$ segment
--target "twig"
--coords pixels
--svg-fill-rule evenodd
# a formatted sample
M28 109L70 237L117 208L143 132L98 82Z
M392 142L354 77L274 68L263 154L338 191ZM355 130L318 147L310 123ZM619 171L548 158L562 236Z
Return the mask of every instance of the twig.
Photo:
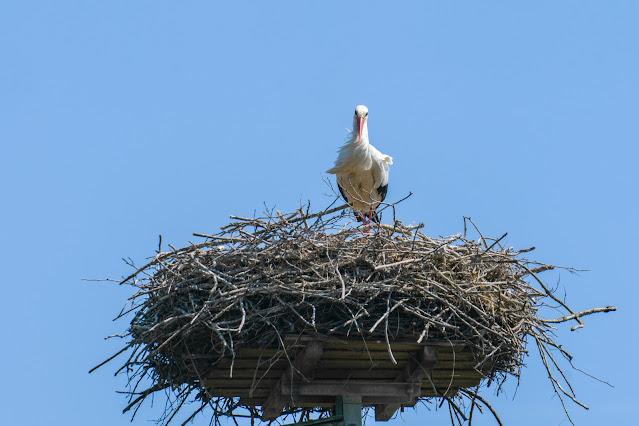
M564 322L585 316L600 312L609 312L618 310L613 306L607 306L605 307L595 308L567 315L554 319L547 319L541 320L545 323L560 323Z

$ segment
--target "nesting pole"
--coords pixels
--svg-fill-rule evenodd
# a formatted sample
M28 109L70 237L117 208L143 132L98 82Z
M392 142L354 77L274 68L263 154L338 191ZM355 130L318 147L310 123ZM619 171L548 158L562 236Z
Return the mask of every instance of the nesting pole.
M337 399L336 410L339 410L340 403L342 404L343 420L345 426L362 426L362 417L361 413L362 409L362 394L338 396Z

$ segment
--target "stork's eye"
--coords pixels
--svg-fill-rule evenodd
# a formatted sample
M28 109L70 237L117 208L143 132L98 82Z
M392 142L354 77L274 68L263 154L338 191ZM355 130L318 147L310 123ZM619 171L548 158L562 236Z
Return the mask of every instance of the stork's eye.
M364 116L368 116L368 112L367 111L364 115Z

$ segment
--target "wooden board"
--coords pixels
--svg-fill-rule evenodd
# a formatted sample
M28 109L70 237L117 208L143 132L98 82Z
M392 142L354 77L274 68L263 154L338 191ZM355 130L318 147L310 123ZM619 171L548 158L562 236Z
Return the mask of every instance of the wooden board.
M307 383L316 383L321 387L322 381L340 381L352 388L358 383L395 383L406 375L407 368L413 368L420 352L424 346L436 347L437 359L428 371L428 375L421 380L421 397L430 397L443 395L452 396L461 388L475 387L485 375L474 368L480 360L463 343L426 341L421 344L410 342L392 342L389 347L385 341L339 340L321 340L323 350L321 356L313 361L313 365L305 367L303 377L294 372L291 380L290 362L303 353L309 342L316 341L312 338L288 338L284 339L287 345L286 351L276 348L257 349L253 348L239 348L235 359L227 358L220 359L217 355L197 354L194 358L211 359L212 365L203 383L211 396L239 397L242 404L261 407L274 392L282 392L282 383L293 380L303 380ZM288 395L288 404L293 397L295 406L333 406L335 399L333 395L294 396ZM362 398L363 406L379 405L381 396ZM482 371L487 372L490 366L483 366Z

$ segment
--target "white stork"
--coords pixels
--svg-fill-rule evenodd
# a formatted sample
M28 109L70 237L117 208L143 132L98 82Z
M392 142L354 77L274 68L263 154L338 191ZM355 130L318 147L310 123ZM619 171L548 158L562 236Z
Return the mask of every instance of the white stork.
M339 154L334 167L325 172L336 175L337 182L341 195L352 208L358 221L368 224L371 219L378 223L379 219L375 211L378 206L385 198L387 193L389 177L389 165L393 164L392 157L383 154L369 143L367 123L368 117L368 108L363 105L358 105L355 109L352 136L339 150Z

